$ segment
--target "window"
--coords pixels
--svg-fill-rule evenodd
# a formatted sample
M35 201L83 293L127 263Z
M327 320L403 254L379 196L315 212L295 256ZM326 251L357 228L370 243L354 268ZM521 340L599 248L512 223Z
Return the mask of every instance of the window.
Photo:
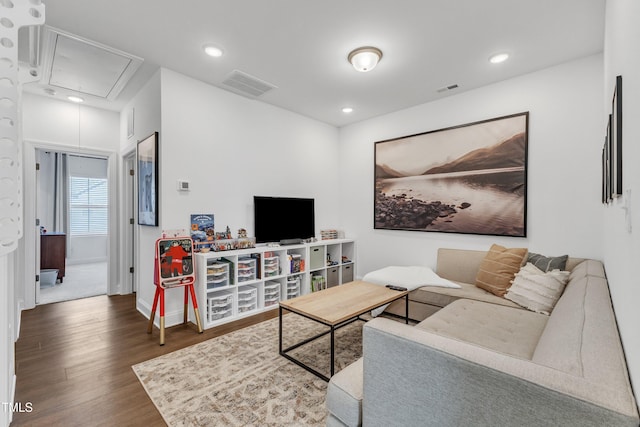
M70 176L70 235L106 235L108 231L108 188L107 179L80 177Z

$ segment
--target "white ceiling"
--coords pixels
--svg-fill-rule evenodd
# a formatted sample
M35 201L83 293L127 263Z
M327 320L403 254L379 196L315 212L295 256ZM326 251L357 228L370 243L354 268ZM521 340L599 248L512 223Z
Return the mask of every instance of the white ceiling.
M224 89L222 81L236 69L277 87L256 99L336 126L340 126L409 107L603 51L605 0L238 0L120 0L98 1L74 0L45 0L47 25L142 58L144 63L117 98L113 101L85 96L87 104L119 111L159 67L165 67ZM347 54L354 48L368 45L379 47L385 55L377 68L368 73L357 73L347 61ZM222 58L210 58L203 53L202 45L212 42L225 50ZM504 51L512 55L507 62L497 65L488 63L489 55ZM437 89L454 84L460 88L439 93ZM343 105L355 108L349 115L341 112ZM44 87L37 85L28 90L43 94Z

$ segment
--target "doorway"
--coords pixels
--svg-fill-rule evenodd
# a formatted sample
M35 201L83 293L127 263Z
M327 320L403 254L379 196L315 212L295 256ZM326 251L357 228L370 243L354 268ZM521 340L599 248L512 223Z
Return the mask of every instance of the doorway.
M36 164L36 215L39 225L39 234L36 238L40 244L39 282L36 282L36 304L45 304L108 294L108 264L109 200L108 157L75 153L38 148L35 150Z

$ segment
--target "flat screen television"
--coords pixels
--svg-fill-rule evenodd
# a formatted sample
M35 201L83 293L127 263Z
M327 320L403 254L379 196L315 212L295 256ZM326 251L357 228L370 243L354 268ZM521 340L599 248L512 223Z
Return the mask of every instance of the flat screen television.
M314 199L308 198L299 198L254 196L254 215L255 235L257 243L284 243L298 239L307 239L315 236L315 222Z

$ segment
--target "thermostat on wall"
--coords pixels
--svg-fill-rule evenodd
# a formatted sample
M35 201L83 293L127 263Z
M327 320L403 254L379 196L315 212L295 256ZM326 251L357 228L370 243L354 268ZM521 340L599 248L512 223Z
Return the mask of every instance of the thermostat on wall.
M177 187L178 191L188 191L190 190L189 185L189 181L182 180L178 180L177 183Z

